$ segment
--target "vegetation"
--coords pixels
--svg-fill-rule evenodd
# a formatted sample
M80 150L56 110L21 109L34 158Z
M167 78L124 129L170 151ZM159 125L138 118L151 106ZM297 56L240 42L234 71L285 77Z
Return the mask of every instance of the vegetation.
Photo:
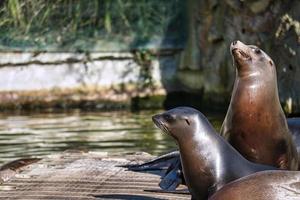
M175 21L176 16L182 12L182 1L178 0L161 0L159 1L151 0L69 0L2 0L0 3L0 49L4 49L61 50L108 50L122 50L130 48L136 48L140 46L144 48L147 43L161 41L171 20ZM177 31L172 33L169 37L178 37Z
M155 89L154 86L152 74L153 66L152 62L153 58L153 56L150 51L144 50L134 51L134 61L138 64L139 68L139 80L138 91L141 92L146 90L147 88L151 90L151 92Z

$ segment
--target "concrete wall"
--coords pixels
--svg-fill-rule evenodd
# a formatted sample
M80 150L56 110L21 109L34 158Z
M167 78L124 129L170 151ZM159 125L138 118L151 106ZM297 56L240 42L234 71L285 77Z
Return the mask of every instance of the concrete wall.
M153 53L150 60L146 60L144 66L142 61L137 59L137 53L120 53L108 52L104 53L100 52L94 53L70 53L62 52L52 53L42 52L38 53L32 52L0 52L0 108L4 109L9 108L26 108L33 109L37 107L47 108L56 107L62 108L75 107L119 108L121 106L131 107L132 102L136 97L153 96L163 96L166 94L161 75L164 74L164 81L168 81L175 74L176 68L174 60L177 54L173 52L159 52ZM161 97L157 103L157 98L149 107L162 107L163 99ZM148 85L145 76L145 69L147 74L151 79ZM162 67L162 63L166 64Z
M108 88L115 85L139 82L139 72L140 68L134 60L133 54L129 53L92 53L88 54L80 53L38 53L40 54L26 52L22 53L11 53L0 53L0 92L11 91L21 91L44 90L48 90L56 88L73 88L83 86L106 87ZM152 75L154 83L158 86L161 86L161 80L158 60L152 60Z

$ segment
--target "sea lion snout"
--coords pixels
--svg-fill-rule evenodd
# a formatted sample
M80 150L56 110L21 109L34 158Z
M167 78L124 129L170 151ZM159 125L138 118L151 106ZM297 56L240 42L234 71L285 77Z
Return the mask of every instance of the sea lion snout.
M235 44L239 41L237 40L238 41L234 41L233 40L232 45L237 45Z
M251 52L249 52L249 46L243 43L238 40L237 41L233 41L230 46L230 51L237 68L239 69L243 66L248 64L246 64L250 59L251 61Z
M230 46L230 48L231 54L233 50L237 48L239 42L240 44L240 41L238 40L236 40L232 42Z
M160 124L161 119L160 121L161 115L159 114L152 116L152 121L153 121L155 125L159 127L159 126L161 123Z
M160 129L165 133L169 135L170 135L170 132L164 119L164 115L162 114L159 114L152 116L152 120L156 126Z
M230 50L232 54L233 52L233 51L237 49L238 50L240 50L246 52L248 48L248 46L242 42L238 40L234 41L233 41L230 46Z

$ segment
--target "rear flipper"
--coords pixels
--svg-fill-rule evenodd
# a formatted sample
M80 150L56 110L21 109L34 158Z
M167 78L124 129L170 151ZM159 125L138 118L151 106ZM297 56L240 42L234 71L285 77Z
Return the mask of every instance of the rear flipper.
M173 191L177 188L179 184L185 184L181 166L180 155L179 151L173 151L175 152L168 153L148 162L142 163L144 164L130 165L125 165L121 167L126 167L130 170L132 171L147 172L151 173L151 171L160 171L159 175L161 175L161 181L158 185L164 190L169 191Z
M120 166L123 167L127 168L132 171L147 171L160 170L164 170L168 171L169 167L177 163L178 160L180 160L180 156L179 151L174 151L169 153L158 157L154 159L149 161L142 164L132 164L124 165Z

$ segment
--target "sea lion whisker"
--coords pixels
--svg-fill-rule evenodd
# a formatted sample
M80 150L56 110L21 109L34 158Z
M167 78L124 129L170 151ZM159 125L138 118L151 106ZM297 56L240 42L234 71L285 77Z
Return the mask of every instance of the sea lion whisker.
M238 48L233 48L231 51L232 53L238 50Z
M251 58L251 56L239 48L233 48L231 51L232 54L235 54L237 51L238 53L239 54L244 58L248 60L252 59Z
M165 124L161 121L157 120L154 120L155 125L165 133L168 135L169 135L169 130Z
M239 49L238 51L243 57L248 59L249 58L251 57L246 53L243 51Z
M162 126L163 132L169 135L169 131L170 132L168 128L165 124L162 123Z

